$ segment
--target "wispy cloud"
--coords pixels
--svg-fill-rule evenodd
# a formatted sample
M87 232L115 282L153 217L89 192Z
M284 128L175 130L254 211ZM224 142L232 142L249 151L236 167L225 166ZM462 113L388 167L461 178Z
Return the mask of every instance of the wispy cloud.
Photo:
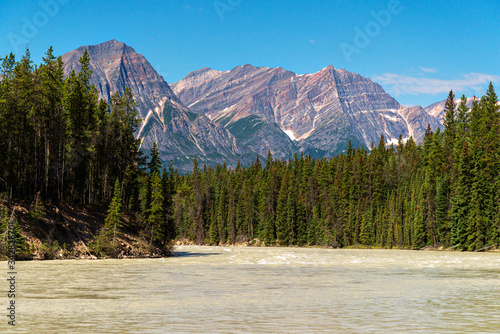
M310 38L309 43L314 44L318 43L315 41L317 40L312 39L311 40Z
M495 82L500 82L500 76L480 73L474 73L464 74L463 78L450 80L436 79L421 77L414 77L390 73L385 73L385 74L373 77L374 81L378 82L387 88L389 92L395 95L406 95L435 94L447 93L452 89L459 92L474 91L479 91L484 89L484 85L488 84L490 81Z
M420 70L427 73L436 73L437 71L437 69L435 68L420 67Z

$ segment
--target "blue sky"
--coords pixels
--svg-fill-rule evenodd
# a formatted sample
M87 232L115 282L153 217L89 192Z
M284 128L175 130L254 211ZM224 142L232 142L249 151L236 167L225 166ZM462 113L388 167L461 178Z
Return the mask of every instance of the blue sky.
M27 42L34 60L37 64L51 44L59 56L82 45L97 44L114 38L133 47L146 58L169 83L177 81L191 71L204 67L225 70L247 63L257 66L281 67L299 74L315 72L329 65L359 73L379 83L403 105L426 105L445 99L449 89L454 89L457 95L482 95L490 79L500 88L500 21L498 15L500 4L497 0L480 0L473 2L462 0L425 1L415 0L384 0L362 1L353 0L307 1L280 0L132 1L25 0L11 1L2 0L0 4L0 54L4 55L12 52L21 55Z

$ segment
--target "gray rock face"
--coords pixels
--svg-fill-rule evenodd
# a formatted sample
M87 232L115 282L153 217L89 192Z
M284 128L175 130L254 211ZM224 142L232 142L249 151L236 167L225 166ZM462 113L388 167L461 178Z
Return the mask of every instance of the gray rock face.
M412 135L416 141L422 140L427 124L437 128L434 118L418 108L405 108L383 90L380 85L355 73L329 66L314 74L299 75L281 68L256 67L249 65L244 65L225 72L217 71L207 68L192 72L171 86L174 92L193 112L205 115L228 128L251 115L255 115L269 123L274 123L293 140L301 150L319 156L331 156L343 150L350 139L358 145L370 146L372 142L377 143L382 133L385 137L388 143L396 143L400 134L406 139ZM283 146L283 137L278 136L271 142L255 136L254 147L264 147L272 150L276 146ZM234 128L231 132L239 139L240 135Z
M435 131L438 127L442 127L438 119L425 111L425 109L419 106L413 107L401 107L399 112L403 117L406 120L410 134L418 143L425 137L425 133L428 125L430 125L432 130Z
M228 125L227 129L237 138L239 143L264 157L265 157L270 149L273 157L280 159L286 159L294 155L294 153L299 151L299 149L295 142L290 139L279 127L276 123L267 121L266 119L256 115L250 115Z
M429 106L424 109L426 112L439 120L440 124L443 124L443 120L446 101L447 100L443 100L438 102L437 102ZM472 104L475 98L477 100L479 99L474 97L470 97L468 98L467 99L467 105L469 109L472 107ZM461 102L461 98L456 98L455 101L457 108Z
M114 40L96 45L88 46L83 46L65 54L62 57L65 64L65 76L68 76L73 69L77 73L80 69L79 59L87 49L90 59L90 67L93 72L90 82L96 86L101 98L109 102L112 93L118 92L122 93L127 86L131 90L139 104L139 117L145 118L149 111L153 111L164 103L166 99L178 108L188 110L174 94L165 80L153 68L143 55L136 53L134 49L121 42Z
M240 157L243 163L249 163L255 156L253 151L240 147L231 133L222 126L211 121L205 116L191 113L187 107L179 100L162 77L157 73L145 58L123 43L114 40L97 45L91 46L83 46L62 56L65 66L65 75L69 75L72 70L80 71L79 59L87 49L90 59L90 66L93 71L91 82L98 90L101 98L109 101L111 94L117 91L123 93L126 87L130 88L139 105L138 115L143 121L137 134L142 140L141 148L148 153L151 149L153 142L157 142L160 150L161 159L165 162L173 160L176 167L181 171L190 171L193 156L197 155L200 163L221 164L225 163L234 167Z
M212 122L205 116L183 111L167 104L159 113L150 113L140 129L139 135L142 140L142 147L148 153L154 142L158 144L162 161L173 160L176 167L181 171L192 171L192 160L195 154L200 164L206 163L212 165L225 163L234 167L240 158L245 165L255 158L254 153L241 149L236 140L229 131L219 124Z

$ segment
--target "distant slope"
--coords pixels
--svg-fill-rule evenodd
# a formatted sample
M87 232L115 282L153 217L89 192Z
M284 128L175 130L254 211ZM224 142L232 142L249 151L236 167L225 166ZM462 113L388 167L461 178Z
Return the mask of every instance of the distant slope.
M443 119L445 107L446 100L442 100L442 101L437 102L425 108L424 108L427 113L436 118L439 120L440 124L443 124ZM474 99L474 97L469 97L471 98L467 98L467 105L470 109L472 107L472 103ZM460 103L462 99L458 98L454 100L457 105L457 108Z

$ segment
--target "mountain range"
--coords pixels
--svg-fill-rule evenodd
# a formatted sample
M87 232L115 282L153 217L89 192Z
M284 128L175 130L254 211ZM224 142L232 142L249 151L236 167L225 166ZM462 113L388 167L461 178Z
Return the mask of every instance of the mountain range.
M128 85L138 102L138 116L143 119L137 135L142 139L141 148L148 153L154 141L158 144L163 162L174 160L174 165L181 171L190 171L192 158L195 154L201 163L236 165L238 160L243 164L249 164L258 154L265 157L270 150L275 157L282 159L290 157L298 151L317 157L331 157L345 150L350 140L354 146L370 147L373 141L376 145L383 133L387 144L396 144L400 134L405 140L411 136L418 142L423 139L428 124L434 131L440 124L444 103L439 102L426 108L402 106L378 84L358 74L329 66L313 74L297 74L282 68L255 67L251 65L238 66L228 71L220 71L204 68L189 73L182 79L170 85L156 72L147 59L125 43L112 40L98 45L80 47L62 56L65 66L65 75L80 69L79 59L87 49L92 71L91 83L95 85L101 98L108 101L114 92L123 92Z
M138 117L143 119L137 135L142 139L141 149L145 152L149 152L154 142L158 144L161 158L165 162L173 160L176 167L181 171L191 170L192 156L196 155L201 163L213 164L225 162L233 167L239 159L246 163L255 157L253 152L239 145L233 135L220 124L210 121L205 115L192 113L172 91L167 82L159 75L145 58L123 42L113 40L97 45L80 47L62 56L65 66L65 75L69 75L73 69L78 72L80 68L79 60L86 49L90 59L89 67L93 71L90 83L95 85L102 99L109 101L112 94L116 92L123 93L125 87L129 87L138 103Z

